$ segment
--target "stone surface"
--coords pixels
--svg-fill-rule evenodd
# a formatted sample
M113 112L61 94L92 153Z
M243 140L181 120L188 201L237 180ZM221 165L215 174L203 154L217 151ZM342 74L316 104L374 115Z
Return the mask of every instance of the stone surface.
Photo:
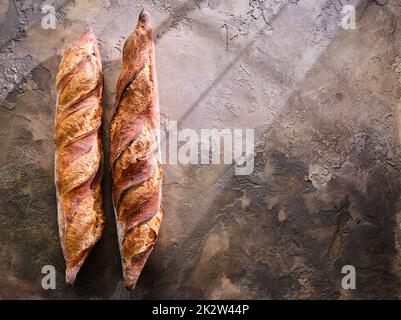
M55 1L57 24L55 31L41 28L41 1L5 1L0 5L0 226L0 298L59 299L233 298L304 299L399 298L401 294L400 214L400 150L401 22L401 6L398 0L378 1L341 1L356 6L357 30L344 30L339 27L342 5L337 0L189 0L135 1L123 0ZM111 173L106 169L103 180L107 226L103 237L80 272L75 288L67 288L64 282L64 264L58 237L53 167L53 122L55 102L54 78L62 53L88 23L92 26L100 42L105 74L104 119L105 158L108 154L108 124L110 119L124 40L133 28L142 5L151 13L154 27L162 122L177 121L180 128L255 128L255 171L249 176L236 176L231 165L164 165L165 177L163 202L165 215L159 241L134 291L128 293L123 286L111 200ZM46 291L41 288L42 266L54 265L57 271L57 289ZM357 272L357 289L348 291L341 288L343 265L353 265Z

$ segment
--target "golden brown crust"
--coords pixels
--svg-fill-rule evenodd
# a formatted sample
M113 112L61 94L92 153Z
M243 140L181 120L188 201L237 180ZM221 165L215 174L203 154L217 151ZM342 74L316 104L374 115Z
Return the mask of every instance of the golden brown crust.
M117 228L126 288L133 289L145 263L149 256L156 242L162 217L161 196L162 172L158 145L160 124L159 115L158 93L154 61L154 49L150 19L146 11L141 11L135 31L129 36L124 45L122 70L117 85L114 112L110 127L111 144L110 149L110 164L113 176L113 201L117 223Z
M102 174L102 151L101 142L102 94L103 80L101 60L95 35L88 29L64 54L56 77L57 97L57 107L55 119L55 180L57 197L59 230L62 248L66 263L66 281L67 285L73 285L77 274L91 249L101 236L104 226L104 219L100 181Z

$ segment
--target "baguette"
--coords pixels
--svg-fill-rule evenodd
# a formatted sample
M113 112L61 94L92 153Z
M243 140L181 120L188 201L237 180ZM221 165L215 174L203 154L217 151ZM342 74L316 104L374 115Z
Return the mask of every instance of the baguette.
M159 134L160 126L158 93L155 69L154 46L152 36L152 30L148 13L143 10L140 14L137 25L134 31L127 39L124 45L122 68L117 85L113 116L110 127L110 163L113 180L113 200L125 285L129 289L133 289L144 266L156 242L162 218L161 197L162 173L159 149Z
M58 221L61 244L66 264L66 284L73 286L77 274L92 248L101 236L104 226L104 219L101 190L102 164L101 128L102 108L102 91L103 83L102 66L96 38L92 31L88 29L64 54L56 76L57 98L57 106L55 120L55 179L58 213Z

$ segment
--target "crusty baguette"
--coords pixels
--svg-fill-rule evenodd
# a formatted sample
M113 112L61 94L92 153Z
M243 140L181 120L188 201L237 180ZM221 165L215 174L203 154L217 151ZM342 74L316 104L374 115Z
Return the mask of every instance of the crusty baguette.
M58 212L58 221L61 244L66 264L66 281L67 285L73 285L79 270L93 246L101 236L104 226L104 219L100 181L102 174L102 149L101 142L102 94L103 80L101 60L95 35L88 29L64 54L56 77L57 97L57 107L55 119L55 178Z
M132 34L128 37L124 45L122 69L117 86L113 117L111 122L110 131L111 144L110 149L110 162L113 178L113 200L125 284L128 289L133 289L142 270L156 242L162 217L161 198L162 171L158 144L160 127L158 93L155 68L154 47L152 36L152 30L148 13L143 10L140 14L136 28Z

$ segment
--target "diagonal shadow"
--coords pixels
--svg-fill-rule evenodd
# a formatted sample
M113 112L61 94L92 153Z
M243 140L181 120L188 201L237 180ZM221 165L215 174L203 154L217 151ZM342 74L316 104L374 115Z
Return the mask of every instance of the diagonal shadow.
M184 279L189 279L190 274L197 262L196 258L200 253L203 247L199 245L204 242L213 226L217 225L219 221L233 219L232 214L224 215L220 214L214 215L206 214L197 224L195 228L186 238L179 242L183 244L177 247L175 243L170 247L165 249L168 254L168 261L163 262L163 270L176 269L182 269L182 255L187 255L186 261L190 263L183 269L187 271L180 274L176 274L174 283L179 284L185 283ZM212 90L214 86L218 84L224 76L242 57L252 49L252 45L258 40L256 36L235 58L203 93L179 121L182 122L198 105L203 98ZM218 179L228 182L222 186L226 191L231 190L230 185L240 181L247 180L247 177L243 178L233 175L233 165L229 165L221 174ZM221 207L221 203L224 202L224 190L214 198L208 211L215 214ZM156 298L164 297L162 291L168 285L162 280L158 284L147 282L147 284L153 285L157 294ZM163 272L158 270L154 270L155 265L149 264L144 270L144 275L143 279L150 279L153 277L149 273L150 268L153 273ZM330 49L330 44L338 37L338 33L319 55L309 69L312 70L321 57ZM282 105L286 105L293 97L294 90ZM183 295L177 294L176 298L187 298ZM190 241L190 239L197 239L197 242ZM304 77L298 81L300 82L304 81ZM185 284L183 289L188 288ZM153 298L155 293L151 293ZM132 298L135 295L131 294ZM167 278L171 281L170 277Z

